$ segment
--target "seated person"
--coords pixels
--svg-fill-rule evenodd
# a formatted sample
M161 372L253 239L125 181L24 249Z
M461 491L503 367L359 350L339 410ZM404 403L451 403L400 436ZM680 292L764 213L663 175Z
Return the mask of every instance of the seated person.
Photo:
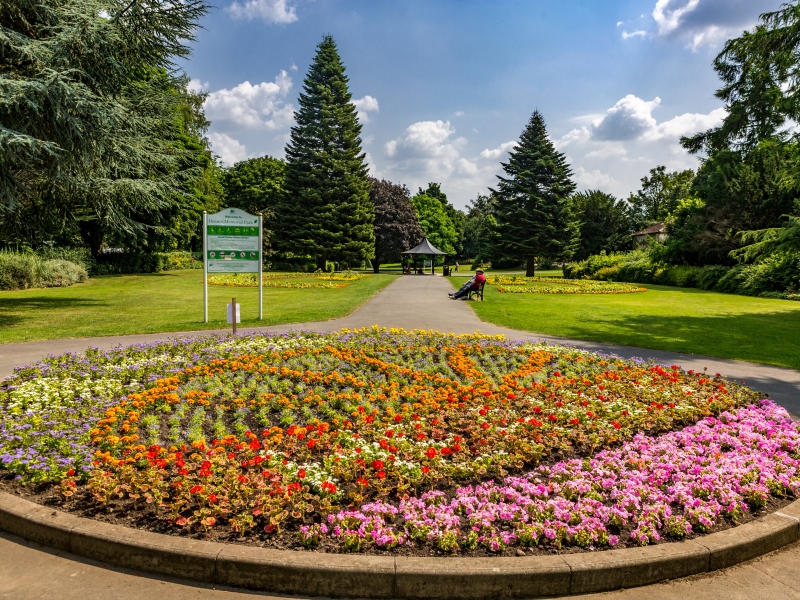
M459 299L467 295L472 290L479 290L481 286L485 283L486 279L484 275L484 271L481 269L476 269L476 273L474 277L467 282L455 293L448 294L451 299Z

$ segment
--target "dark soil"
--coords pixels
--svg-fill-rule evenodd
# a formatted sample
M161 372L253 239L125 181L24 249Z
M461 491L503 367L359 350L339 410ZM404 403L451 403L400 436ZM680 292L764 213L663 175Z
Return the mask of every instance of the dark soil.
M309 550L299 543L296 533L302 523L288 524L281 533L266 533L259 529L250 530L242 537L225 523L219 523L209 532L187 530L155 515L153 510L139 506L135 510L130 500L115 500L107 507L98 505L86 488L78 485L74 495L67 502L61 497L58 487L51 484L41 485L20 485L9 477L0 478L0 488L4 491L42 505L56 508L86 518L146 531L174 536L282 550L313 551L331 553L345 553L332 540L324 538L314 550ZM570 545L559 549L551 546L528 548L513 546L499 552L491 552L483 548L446 553L430 545L421 545L416 541L414 547L402 546L387 551L366 544L360 554L392 556L449 556L472 557L550 555L579 553L593 551ZM779 510L792 502L794 498L778 498L770 497L762 510L747 512L737 523L723 517L708 533L723 531ZM636 547L640 545L628 539L631 526L617 530L609 528L611 534L618 535L621 541L615 548ZM693 533L683 539L698 539L708 534ZM452 486L451 490L443 490L449 495L453 494L457 486ZM678 541L667 538L655 544ZM614 548L605 546L595 550L606 550Z

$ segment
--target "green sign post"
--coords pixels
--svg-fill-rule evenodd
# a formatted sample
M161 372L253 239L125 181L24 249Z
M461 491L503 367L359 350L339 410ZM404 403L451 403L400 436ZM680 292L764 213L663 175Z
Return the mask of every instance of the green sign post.
M204 321L208 323L208 273L258 273L259 301L259 321L263 318L262 246L262 217L253 215L236 208L229 208L211 215L204 213L203 218L204 291Z

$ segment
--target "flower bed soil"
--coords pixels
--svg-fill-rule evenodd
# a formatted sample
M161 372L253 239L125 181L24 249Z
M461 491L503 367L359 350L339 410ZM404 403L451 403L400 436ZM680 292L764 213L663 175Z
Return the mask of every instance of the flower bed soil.
M789 503L800 489L799 431L786 412L744 387L712 375L558 347L513 342L498 338L373 329L326 334L216 336L57 357L23 369L0 386L0 464L4 488L78 514L162 533L288 549L315 548L328 552L483 555L546 554L659 543L728 528Z

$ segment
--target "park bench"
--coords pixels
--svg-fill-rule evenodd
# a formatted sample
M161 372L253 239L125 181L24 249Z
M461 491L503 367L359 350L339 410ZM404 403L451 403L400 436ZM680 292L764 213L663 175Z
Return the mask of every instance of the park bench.
M485 280L478 289L470 289L468 293L468 300L473 300L473 295L480 298L482 302L484 299L484 294Z

